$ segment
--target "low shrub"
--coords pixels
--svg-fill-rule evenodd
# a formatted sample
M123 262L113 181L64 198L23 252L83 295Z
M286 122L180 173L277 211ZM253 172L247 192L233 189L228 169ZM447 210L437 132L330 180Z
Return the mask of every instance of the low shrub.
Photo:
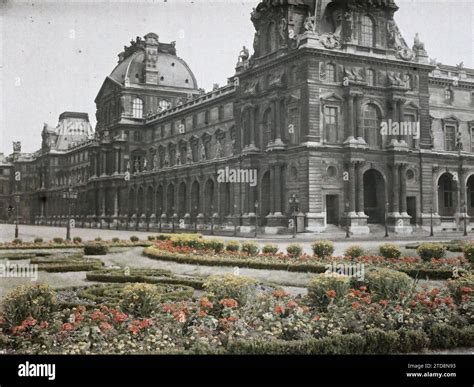
M240 246L239 242L235 241L228 241L226 245L226 251L236 252L240 250Z
M100 237L96 237L94 240L94 241L99 242L103 241L102 240L102 238Z
M313 305L317 307L325 308L332 300L337 301L344 299L350 287L350 281L349 277L334 273L332 274L323 273L317 275L312 279L310 281L308 285L308 298Z
M447 285L451 295L455 301L459 304L463 301L463 297L472 295L474 292L474 274L470 274L465 276L460 277L447 281Z
M156 236L156 240L161 241L169 240L171 239L171 235L165 234L160 234Z
M474 242L469 242L471 243L466 244L463 251L465 259L466 259L472 264L474 264Z
M367 285L370 291L379 298L384 299L394 300L398 299L401 292L408 293L413 285L413 281L407 274L394 270L383 268L378 268L373 270L369 270L365 275L365 279L364 281Z
M39 321L46 321L51 313L56 309L56 292L46 285L33 285L31 286L21 286L12 291L5 296L2 303L3 314L5 319L10 326L15 326L21 324L26 318L31 317Z
M298 257L302 254L303 250L302 246L298 244L291 244L287 246L287 252L289 256L294 257Z
M182 234L178 235L173 235L170 239L174 247L187 247L198 250L201 250L206 248L205 240L198 234Z
M360 246L356 245L348 247L345 251L344 254L346 257L350 257L351 259L355 259L364 255L364 249Z
M204 288L209 295L208 296L219 300L228 298L237 300L242 305L246 303L248 297L256 285L256 281L250 278L228 274L223 276L210 276L204 283Z
M423 261L427 261L428 262L432 259L440 259L445 257L447 248L443 244L437 243L422 243L417 249L417 253Z
M112 242L115 243L119 243L120 241L120 239L116 237L114 237L113 239L112 237Z
M18 238L15 239L11 242L15 245L19 245L23 244L23 243L22 239Z
M149 317L152 312L156 310L160 300L158 291L156 285L141 283L134 284L130 284L124 287L122 295L122 301L121 305L124 312L129 313L136 317Z
M131 242L135 242L134 243L139 241L139 237L135 236L131 236L130 239Z
M40 244L44 242L42 238L35 238L34 241L35 244Z
M257 244L253 242L243 242L241 246L241 251L249 255L257 255L259 252L259 248Z
M74 243L78 244L82 243L82 238L80 237L74 237L73 240Z
M204 246L205 249L212 250L217 253L219 253L223 251L225 246L223 241L219 239L205 239L207 240L203 240Z
M393 331L389 331L387 332L377 328L373 329L370 329L362 334L365 338L365 342L364 353L369 354L388 354L393 352L397 346L399 339L399 337L397 333Z
M384 244L379 247L379 254L383 257L387 259L397 259L401 257L401 251L397 245L386 243L388 244Z
M108 246L104 244L96 242L91 242L93 243L87 243L84 247L84 254L87 255L93 256L100 255L106 255L108 252Z
M448 348L453 348L457 347L459 342L460 338L459 330L452 326L448 324L440 323L436 323L431 326L429 331L430 345L433 348L445 349Z
M262 253L267 254L275 254L277 253L279 249L278 246L271 244L265 244L262 249Z
M149 235L147 239L149 240L147 241L155 241L156 239L156 237L151 235Z
M314 254L320 258L324 258L330 256L334 253L334 245L332 242L325 240L321 240L323 241L318 241L314 242L311 246Z
M64 239L60 237L55 237L54 239L53 237L53 242L56 244L62 244L64 243Z
M399 352L404 353L410 353L421 352L425 348L429 347L429 338L427 334L422 330L403 329L399 331Z

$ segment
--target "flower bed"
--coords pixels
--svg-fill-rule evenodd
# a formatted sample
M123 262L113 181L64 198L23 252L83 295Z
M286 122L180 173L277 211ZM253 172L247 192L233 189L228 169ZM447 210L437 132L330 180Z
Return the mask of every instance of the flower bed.
M19 250L17 249L26 250L51 249L83 249L88 242L82 242L78 243L70 242L65 241L61 243L57 243L53 241L48 242L43 242L39 243L29 242L16 243L10 242L0 243L0 250ZM101 241L102 244L105 244L109 247L146 247L151 246L154 242L142 240L135 242L124 240L120 240L118 241Z
M194 301L189 294L176 301L160 302L150 314L138 316L123 310L122 300L134 294L142 298L151 289L138 284L124 296L124 285L113 284L77 289L75 293L89 302L89 309L81 305L41 315L41 319L34 316L27 317L17 325L9 325L4 318L0 317L0 342L6 353L48 354L55 353L81 354L166 353L291 354L358 354L422 352L427 349L466 347L474 347L474 317L472 313L472 289L464 289L462 298L456 302L447 288L424 289L402 294L390 300L381 298L379 294L365 287L345 289L336 303L336 290L327 288L328 303L322 307L313 304L305 297L293 297L281 290L254 292L250 286L243 303L229 297L227 292L233 289L219 286L219 295L210 293ZM235 279L224 281L230 285ZM62 299L61 290L56 297Z
M89 271L86 275L87 280L96 282L119 283L131 283L135 282L157 284L159 283L181 285L189 286L196 289L202 289L203 285L203 281L197 277L183 276L175 275L170 271L158 269L102 269L104 270Z
M156 242L154 247L146 248L143 254L153 259L191 264L213 266L236 266L257 269L280 270L297 272L322 273L326 271L328 264L364 264L370 266L380 266L404 272L413 278L448 279L466 272L470 272L472 267L468 260L462 257L434 259L424 263L419 257L385 258L379 256L339 257L322 257L303 254L297 257L280 253L267 253L252 255L238 251L225 251L218 253L204 249L200 250L184 246L175 246L169 241Z

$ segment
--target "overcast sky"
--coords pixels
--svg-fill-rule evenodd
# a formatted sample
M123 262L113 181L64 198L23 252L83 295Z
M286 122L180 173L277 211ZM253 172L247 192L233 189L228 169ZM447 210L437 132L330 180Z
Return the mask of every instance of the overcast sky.
M44 121L56 127L58 115L64 111L86 111L95 126L95 97L105 78L117 64L117 55L130 40L155 31L163 42L177 41L177 54L189 64L197 79L199 86L209 90L214 83L225 84L227 77L233 75L238 54L242 46L252 47L254 29L250 19L250 12L259 0L222 1L194 0L67 1L46 1L36 2L0 0L0 152L11 153L13 139L21 141L25 152L38 150L41 142L40 136ZM400 9L396 15L397 22L410 47L415 33L419 32L430 56L445 64L456 64L462 61L468 67L474 67L473 48L474 24L474 0L459 1L451 0L397 0Z

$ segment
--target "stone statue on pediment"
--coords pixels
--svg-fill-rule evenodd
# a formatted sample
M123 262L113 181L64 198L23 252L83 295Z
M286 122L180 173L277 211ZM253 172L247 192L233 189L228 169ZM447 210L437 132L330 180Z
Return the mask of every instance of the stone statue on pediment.
M200 146L200 161L204 161L207 160L206 149L204 143L201 143Z
M154 156L153 157L153 170L157 170L159 167L159 157L158 152L155 152Z
M190 145L188 148L187 146L186 157L186 163L189 164L193 163L193 155L192 148Z
M170 159L169 154L166 150L165 152L164 161L164 167L169 167L170 165Z
M222 145L221 140L217 140L216 144L215 155L215 159L224 157L224 150Z
M179 149L179 148L178 146L176 153L176 165L178 165L178 166L182 164L181 157L181 153Z

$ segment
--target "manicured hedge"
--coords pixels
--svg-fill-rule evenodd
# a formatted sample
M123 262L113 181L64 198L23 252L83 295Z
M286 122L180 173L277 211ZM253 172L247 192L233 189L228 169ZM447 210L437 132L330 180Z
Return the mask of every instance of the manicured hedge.
M196 289L203 289L203 281L199 278L184 276L176 276L170 271L158 269L131 269L125 273L125 269L104 269L102 270L91 271L85 274L88 281L111 283L132 283L136 282L156 284L169 284L189 286Z

